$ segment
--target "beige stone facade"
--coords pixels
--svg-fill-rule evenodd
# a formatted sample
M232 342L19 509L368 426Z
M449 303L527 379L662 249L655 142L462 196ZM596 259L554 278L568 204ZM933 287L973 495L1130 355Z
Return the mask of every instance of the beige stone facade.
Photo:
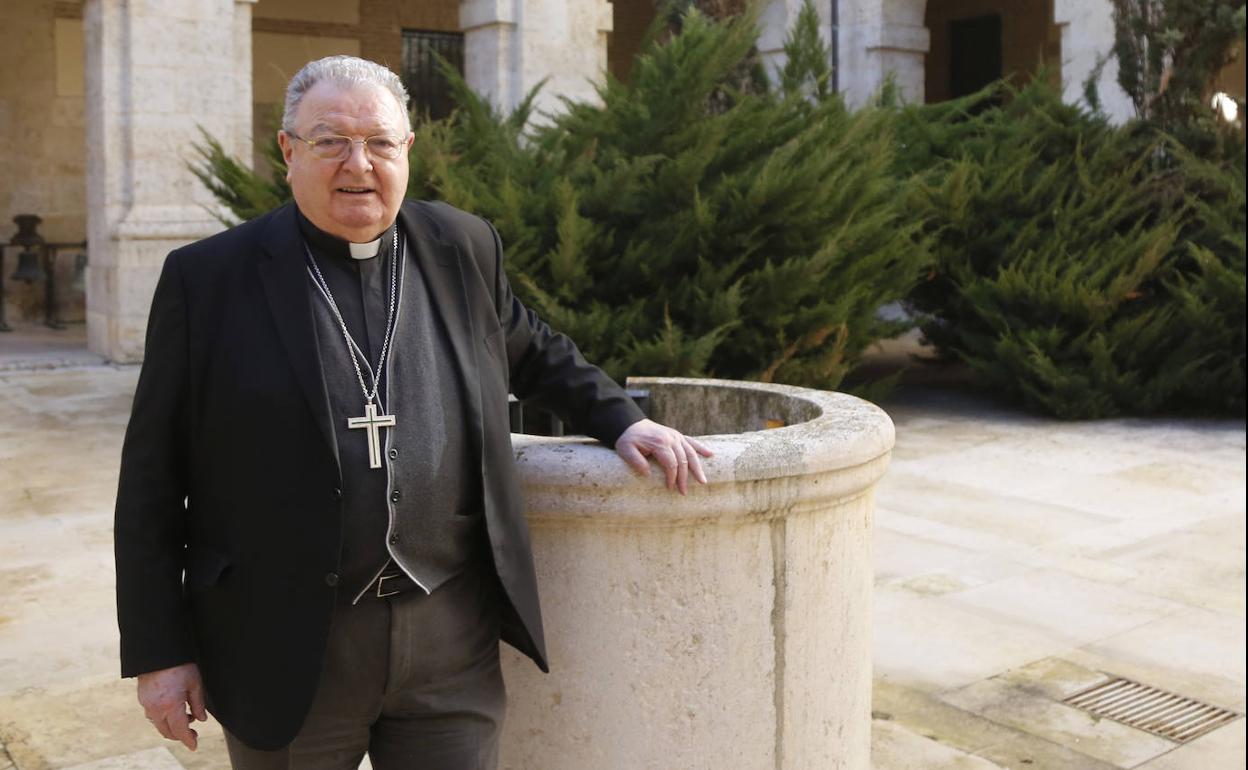
M335 53L360 55L400 69L405 34L460 34L468 83L507 110L540 81L547 81L537 109L558 110L558 96L592 100L607 71L624 80L656 12L655 0L145 0L8 0L0 5L0 136L0 241L10 241L15 214L38 214L46 240L64 242L90 241L87 289L73 289L73 252L62 253L57 265L57 316L88 323L92 349L120 362L139 359L149 299L159 265L168 249L220 228L208 210L213 203L185 167L200 124L238 155L259 161L257 149L276 129L285 82L305 61ZM1000 18L1001 75L1022 81L1043 67L1073 102L1082 99L1083 84L1111 48L1110 0L817 0L821 32L836 57L836 86L851 104L863 104L891 77L908 102L936 101L950 96L954 25L994 14ZM783 39L800 11L801 0L771 0L762 9L759 50L773 68L783 66ZM44 318L44 287L5 280L6 311L10 324L36 324ZM1100 71L1099 90L1106 112L1120 120L1131 115L1131 104L1117 86L1112 58ZM1243 98L1243 66L1228 70L1222 87ZM15 268L17 249L5 248L5 279Z

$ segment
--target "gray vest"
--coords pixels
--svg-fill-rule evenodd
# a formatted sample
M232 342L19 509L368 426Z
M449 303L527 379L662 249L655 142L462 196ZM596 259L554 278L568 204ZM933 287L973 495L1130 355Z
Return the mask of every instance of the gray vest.
M467 472L472 467L462 392L468 386L457 368L447 332L438 313L432 308L421 270L407 238L400 240L403 262L395 331L380 390L380 412L395 416L396 426L382 429L382 468L370 469L366 429L347 429L347 419L364 415L364 398L338 322L310 278L316 331L338 448L343 484L341 579L343 599L355 602L391 559L429 593L462 570L485 549L485 537L479 475ZM358 288L366 329L351 329L351 314L343 307L350 330L360 348L370 352L370 364L375 367L383 339L390 290L389 255L385 253L361 266ZM336 302L342 307L348 300L330 279ZM318 254L318 264L343 257Z

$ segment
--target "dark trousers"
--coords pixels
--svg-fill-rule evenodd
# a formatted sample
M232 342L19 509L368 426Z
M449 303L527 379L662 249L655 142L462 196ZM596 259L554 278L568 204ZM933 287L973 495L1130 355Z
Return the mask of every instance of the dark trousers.
M491 570L472 567L426 596L418 589L385 599L367 595L357 605L340 607L335 612L320 682L305 723L291 745L280 751L261 751L249 748L226 731L227 746L233 770L356 770L367 751L374 770L495 770L498 762L498 742L505 711L505 693L500 669L497 581Z

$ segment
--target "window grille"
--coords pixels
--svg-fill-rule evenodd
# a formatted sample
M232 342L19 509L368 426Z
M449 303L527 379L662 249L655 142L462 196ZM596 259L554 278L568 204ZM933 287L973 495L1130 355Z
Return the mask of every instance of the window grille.
M426 114L433 119L439 119L448 115L454 107L449 84L438 68L435 53L448 61L462 74L464 67L464 39L462 33L412 30L404 30L402 34L402 66L401 77L410 96L412 109L418 119Z

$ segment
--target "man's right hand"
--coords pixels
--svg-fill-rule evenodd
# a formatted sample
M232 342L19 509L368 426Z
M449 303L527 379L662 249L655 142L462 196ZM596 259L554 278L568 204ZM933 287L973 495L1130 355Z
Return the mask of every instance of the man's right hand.
M202 682L197 665L191 663L138 675L138 698L147 718L164 738L179 741L192 751L197 748L197 732L189 727L192 720L207 721Z

